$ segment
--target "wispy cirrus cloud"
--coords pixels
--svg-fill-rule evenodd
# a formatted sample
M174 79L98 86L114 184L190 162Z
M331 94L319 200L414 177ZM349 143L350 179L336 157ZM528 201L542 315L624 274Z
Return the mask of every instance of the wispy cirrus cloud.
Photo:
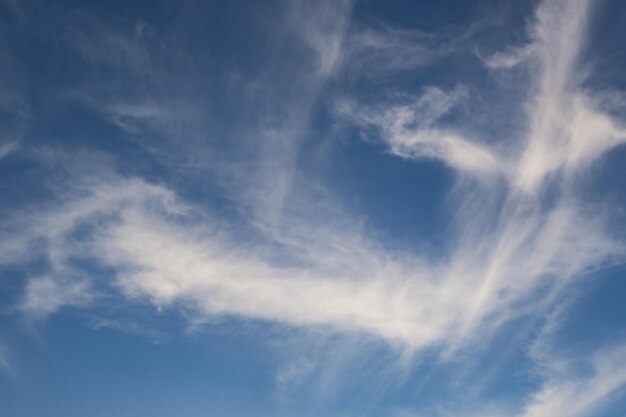
M8 94L5 92L4 97L0 97L0 125L3 131L0 135L0 160L18 151L21 146L24 134L28 127L29 117L29 111L23 100L14 94Z
M509 59L502 54L495 54L493 60L524 64L530 75L526 106L528 129L517 131L518 136L492 146L482 145L462 136L463 125L446 126L446 123L434 123L459 105L459 89L445 93L436 87L427 88L412 104L395 105L387 103L371 109L355 106L340 106L339 112L359 122L381 128L383 142L388 144L391 152L403 157L439 159L451 167L464 171L491 171L494 176L505 175L513 187L528 192L539 192L547 181L562 172L568 177L587 166L612 148L626 141L625 129L606 112L601 110L601 100L594 98L594 93L583 88L583 72L579 65L579 56L583 47L590 5L581 0L563 5L562 13L556 11L562 8L554 2L547 1L539 6L534 24L529 28L530 43L514 50ZM513 64L497 65L487 62L488 67L512 68Z
M556 378L549 378L541 389L533 395L531 401L526 407L525 411L519 415L525 417L547 417L563 415L574 416L586 416L591 415L610 404L611 397L626 384L626 368L623 364L623 358L626 351L624 345L611 349L604 349L595 353L588 365L591 369L590 374L583 376L577 375L573 372Z
M569 143L589 143L589 134L605 137L619 131L607 115L592 112L586 107L572 109L551 104L567 90L552 90L552 78L569 87L584 25L585 3L568 5L566 22L560 22L550 1L539 8L537 22L531 28L538 46L570 42L563 61L546 52L530 103L545 103L528 113L530 132L517 163L514 151L507 152L461 136L460 127L448 127L441 119L468 94L462 87L448 94L431 87L413 104L391 107L382 111L353 108L346 110L357 123L379 126L391 153L406 158L437 158L464 175L477 174L506 181L503 188L491 182L501 197L476 200L475 192L493 194L493 189L458 188L454 191L460 205L457 240L444 262L426 259L419 254L393 253L374 242L325 191L301 193L307 182L293 166L301 133L300 110L285 122L265 131L264 150L250 164L257 178L234 176L227 182L256 232L276 246L236 245L223 231L213 237L209 226L200 232L175 223L167 212L146 212L146 202L152 201L164 207L176 196L172 190L133 179L92 185L83 198L74 199L69 205L43 218L31 236L50 240L49 248L68 248L52 256L52 267L60 271L76 256L70 243L76 227L104 215L117 220L97 223L101 230L90 237L87 255L117 270L117 286L130 297L146 297L161 306L180 302L191 303L201 315L237 315L303 326L324 326L343 331L366 332L414 350L437 344L455 346L485 326L492 327L529 311L541 298L528 299L539 290L558 289L577 276L620 256L623 248L603 231L602 219L591 220L571 195L568 178L560 182L566 191L549 210L534 195L553 168L535 159L533 148L547 139L531 127L562 123L564 112L586 117L584 126L599 126L605 130L578 128L562 137ZM334 65L333 41L320 41L323 36L341 37L341 24L305 29L305 37L321 57L315 72L321 81ZM609 149L596 140L591 150L573 146L562 164L565 173ZM36 289L52 287L33 283L30 299L44 299ZM338 18L329 10L320 6L319 19ZM290 259L285 265L275 259ZM24 305L41 305L36 300ZM315 97L316 86L308 93ZM507 144L515 150L517 142Z
M404 71L429 66L459 48L452 42L440 42L436 35L426 33L418 30L404 29L397 29L383 26L379 28L373 28L369 27L352 29L347 36L344 48L344 66L347 70L359 75L372 75L395 71Z
M528 96L524 98L524 126L497 142L462 124L471 117L472 90L462 85L452 89L425 87L420 95L365 105L343 93L335 115L382 143L389 154L407 160L438 160L458 178L448 197L452 207L451 238L443 255L434 258L418 251L392 249L378 241L359 216L347 211L338 197L300 164L312 114L321 96L343 69L373 68L380 72L424 66L448 52L424 33L392 29L349 31L352 2L295 2L287 8L280 34L292 46L274 53L263 69L243 80L250 94L241 104L246 123L231 122L235 156L223 152L207 135L202 122L179 125L180 119L201 121L210 112L189 97L160 89L152 96L129 82L111 91L82 91L78 98L128 135L148 134L151 147L169 155L201 155L206 168L202 178L219 185L237 213L237 223L184 198L173 186L110 170L101 178L68 183L62 201L34 213L19 214L7 221L0 249L0 261L8 265L40 260L47 270L26 282L20 311L41 319L64 307L88 307L97 303L102 289L128 302L146 301L158 309L183 309L196 324L219 316L265 321L289 328L315 329L326 334L349 334L387 344L409 355L435 349L438 359L448 360L461 350L488 342L497 330L514 319L543 312L566 286L598 269L623 260L625 247L608 230L605 219L578 194L577 179L588 167L626 139L625 130L613 114L616 103L584 88L578 61L583 47L590 1L545 0L529 28L529 43L509 52L493 55L484 62L489 70L523 70L528 76ZM543 375L545 381L519 416L584 415L625 383L624 371L617 362L624 349L606 350L590 361L591 375L568 373ZM75 34L74 46L87 60L120 68L154 86L169 75L153 69L159 61L145 47L147 26L139 25L125 36L102 29L93 38ZM276 376L286 382L312 371L312 361L300 358ZM195 145L182 150L181 135Z
M439 159L452 168L466 173L496 175L503 169L497 155L480 142L463 137L458 129L442 127L438 123L441 118L451 112L467 95L466 89L459 87L447 93L435 87L429 87L413 103L397 105L385 105L367 109L360 108L349 102L339 102L338 112L366 128L374 126L378 128L384 142L389 146L389 150L392 154L409 159Z
M54 270L54 276L32 277L26 285L23 303L19 308L29 316L36 319L41 318L45 318L62 307L82 307L87 306L91 303L93 292L90 287L89 281L79 278L71 277L71 270ZM65 276L67 273L70 277Z
M7 157L9 155L15 151L19 148L19 142L17 141L11 141L13 142L3 143L0 147L0 159Z

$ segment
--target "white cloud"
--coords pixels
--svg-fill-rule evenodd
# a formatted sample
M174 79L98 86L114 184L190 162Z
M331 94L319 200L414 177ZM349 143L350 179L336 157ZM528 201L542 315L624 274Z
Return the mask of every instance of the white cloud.
M430 65L453 50L455 46L447 44L436 44L437 38L433 36L420 31L407 29L395 29L387 27L382 27L377 30L370 28L364 28L351 31L346 40L344 65L351 71L358 75L369 75L383 72L409 70Z
M511 182L503 188L490 181L492 189L462 184L453 191L460 207L455 220L458 234L444 260L431 261L418 254L393 252L376 243L361 226L339 207L331 195L300 176L293 164L299 117L262 134L268 139L251 176L239 171L233 182L233 195L259 237L257 243L239 243L209 215L186 214L172 190L133 179L88 184L80 189L82 196L34 221L26 237L46 240L51 277L59 277L69 268L78 277L71 260L78 256L93 259L116 271L116 285L128 296L148 299L161 308L179 303L191 306L199 316L233 315L299 326L321 326L337 331L365 333L412 350L441 344L451 351L519 315L526 314L545 301L544 295L567 284L571 279L600 266L623 254L623 247L605 234L602 219L594 218L571 197L560 197L549 210L527 190L532 187L510 173L528 171L526 156L518 167L479 141L466 139L457 130L439 126L443 117L468 95L462 87L447 93L431 87L412 105L394 106L384 111L359 112L347 106L344 111L361 124L379 126L391 152L406 158L441 158L448 165L474 177L508 178ZM48 286L34 282L28 296L38 311L51 312L72 298L69 294L48 291ZM569 165L577 167L604 149L599 140L593 145L583 145L589 138L588 124L573 127L577 150L569 154ZM600 127L612 126L607 116L592 112L581 100L576 112ZM87 224L91 231L86 241L74 242L74 230ZM544 16L535 31L546 32L540 25L557 24ZM552 37L573 36L570 30L550 32ZM532 135L529 148L537 138ZM554 106L554 115L562 109Z
M603 407L609 405L613 394L626 385L626 365L623 359L626 354L626 346L619 346L608 349L598 350L585 365L591 368L589 372L582 371L580 364L572 367L562 374L550 377L539 391L534 394L523 412L518 415L522 417L543 417L566 416L576 417L592 415Z
M533 39L532 47L537 57L539 69L536 79L536 94L528 101L529 131L522 157L517 167L516 184L523 190L536 192L550 176L565 168L568 173L583 167L616 145L626 140L624 130L617 127L608 115L601 113L591 105L591 101L580 87L582 75L577 69L579 57L583 47L590 2L585 0L570 1L548 1L540 6L537 13L537 22L532 33Z
M451 167L470 174L498 174L500 161L486 146L465 137L455 129L439 127L437 122L454 108L468 93L461 87L447 94L434 86L426 90L413 104L369 109L361 109L349 103L341 103L338 107L339 113L366 127L375 126L380 129L382 139L388 146L391 153L404 158L415 159L430 158L439 159Z
M48 276L33 278L28 281L25 291L24 300L20 307L26 313L30 316L37 318L44 318L62 307L67 306L79 307L88 305L91 301L93 297L89 282L85 280L75 279L70 279L63 277L60 271L54 271L59 276L53 277Z
M307 0L299 0L292 3L291 18L291 23L294 27L295 34L301 36L303 41L310 46L317 56L319 74L323 77L331 75L335 70L342 60L343 38L353 2L352 0L343 0L333 1L325 0L314 2Z
M445 264L434 264L415 255L390 252L367 239L356 225L337 216L321 216L319 223L298 224L299 218L287 219L294 228L261 229L272 245L247 244L235 241L229 231L206 217L187 214L170 190L135 180L118 181L93 185L84 196L43 216L30 230L32 241L43 238L49 241L47 256L52 269L51 278L31 280L27 288L25 306L35 313L47 314L64 305L82 305L89 301L88 290L81 281L63 281L70 270L75 277L81 273L71 262L76 258L93 259L115 271L116 285L130 298L147 298L161 309L181 303L190 307L201 317L231 315L278 322L290 325L325 327L332 331L367 333L407 349L418 349L437 344L456 344L472 338L479 327L495 325L525 310L519 306L540 285L546 275L565 280L602 260L616 248L588 222L582 222L565 209L556 210L545 223L534 216L516 215L491 236L483 236L481 244L461 247ZM74 235L78 228L91 231L76 242Z
M514 187L530 193L539 193L547 181L561 173L565 174L564 183L574 173L586 167L612 148L626 141L626 130L600 109L591 93L581 88L582 75L578 68L578 59L584 44L589 2L584 0L568 2L553 0L542 3L538 8L536 22L530 27L531 43L515 50L512 54L498 54L486 63L492 67L511 67L523 62L534 62L527 69L531 74L530 94L526 104L528 130L519 130L519 137L498 143L497 148L466 137L462 134L463 126L447 126L438 120L456 107L460 100L459 89L446 93L432 86L412 104L387 105L371 108L360 108L354 105L340 107L340 113L362 124L378 126L381 132L381 138L393 153L406 158L435 158L465 174L489 174L496 176L505 175Z
M366 107L343 101L338 107L340 113L367 130L374 126L391 153L409 159L435 158L458 171L459 182L452 195L457 203L458 242L450 255L446 279L450 283L471 282L472 301L467 302L457 335L464 338L485 322L505 322L515 315L516 306L539 288L562 288L573 278L612 260L623 259L624 247L609 236L602 218L589 213L582 200L576 197L575 176L610 149L626 140L623 129L606 113L602 113L587 92L581 88L577 60L583 45L590 2L549 0L539 6L536 20L530 28L532 41L509 57L499 56L499 67L511 67L526 60L536 59L537 65L528 67L531 83L526 107L528 128L518 130L519 137L501 141L496 146L467 138L461 133L464 127L446 124L443 117L457 108L466 95L461 88L445 93L437 88L429 88L411 104L388 104ZM547 207L541 195L548 182L558 190L553 204ZM467 177L481 180L477 183L464 181Z
M1 129L0 136L0 160L5 158L18 151L22 145L23 138L28 126L30 115L29 108L18 94L14 94L7 90L6 86L2 86L3 91L0 94L0 114L1 120L0 125ZM11 59L10 57L2 57L7 61Z
M0 160L6 157L17 150L20 146L20 142L18 141L10 141L12 142L8 142L0 144Z
M225 187L243 219L246 239L236 238L241 231L226 226L210 213L182 202L173 190L138 179L117 177L71 185L63 204L11 220L14 226L0 241L0 259L4 264L43 257L49 270L27 282L21 309L42 318L64 306L87 307L98 297L94 281L119 290L129 300L148 300L158 308L185 306L193 320L204 321L216 316L233 316L294 326L365 335L412 352L431 347L450 354L472 342L485 343L496 328L523 314L535 314L572 280L623 257L625 248L607 233L604 220L577 199L574 177L610 149L626 139L624 131L580 85L576 62L582 43L588 2L548 0L539 9L531 44L511 55L495 55L487 65L507 69L535 58L540 65L529 68L534 82L527 105L529 128L497 148L446 120L469 96L462 86L447 92L433 86L412 102L363 108L344 102L338 110L367 131L375 128L391 154L407 159L438 159L459 174L450 199L456 207L452 240L443 257L431 260L420 253L396 252L379 244L351 213L346 213L332 195L298 168L297 158L310 111L324 81L329 78L343 61L344 39L350 3L295 3L292 18L303 42L311 48L318 60L301 97L274 105L285 112L279 123L260 116L251 160L217 163ZM550 377L522 416L580 415L623 384L624 373L616 363L618 349L592 361L593 375ZM102 109L112 122L132 133L145 123L159 131L162 118L173 113L155 104L121 100ZM380 52L389 42L413 54L412 34L390 32L391 40L363 34L361 48ZM76 260L94 262L112 271L110 283L82 268ZM309 371L312 363L304 360L276 376L284 381ZM558 187L549 205L542 199L543 186L552 180ZM121 41L123 60L132 60L134 48ZM390 66L419 65L414 61L390 62ZM95 60L114 58L89 50ZM138 68L150 57L138 53Z
M522 47L514 48L506 52L498 52L483 60L487 67L493 69L511 69L516 67L523 63L527 62L533 53L533 49L527 45Z

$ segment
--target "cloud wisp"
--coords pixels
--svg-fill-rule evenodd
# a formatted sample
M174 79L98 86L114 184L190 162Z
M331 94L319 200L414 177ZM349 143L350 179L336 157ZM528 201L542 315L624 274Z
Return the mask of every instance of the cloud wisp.
M541 5L531 31L530 55L537 62L532 67L533 93L528 99L528 136L509 143L509 152L463 136L460 128L442 126L440 119L468 94L462 87L449 93L431 87L413 104L371 110L343 105L342 111L363 126L377 125L391 153L407 159L438 158L463 177L476 178L479 184L462 184L454 191L459 203L457 240L446 260L432 261L418 254L393 253L366 236L366 232L336 205L327 193L294 194L294 184L303 184L293 166L293 152L283 152L284 158L262 159L257 168L262 182L240 183L236 196L251 208L252 225L272 245L235 244L224 230L190 228L172 219L168 210L149 212L150 200L165 208L176 196L168 188L130 179L93 185L86 195L35 222L23 240L47 239L52 276L67 276L78 249L116 271L116 285L128 296L148 298L160 306L186 302L195 307L199 314L240 316L303 326L326 326L331 329L368 333L413 350L440 344L454 346L475 335L477 330L506 322L546 299L535 295L563 287L572 278L621 256L624 248L605 234L601 219L590 218L574 197L573 174L623 140L622 132L609 116L593 109L576 79L576 59L582 45L588 5L583 1L567 3L564 15L554 0ZM24 309L42 313L51 312L62 305L89 303L87 281L60 284L49 276L32 281L27 287ZM327 43L315 29L307 28L305 37L318 52L321 61L316 71L321 80L327 76L336 61L333 45L340 40L341 25ZM71 243L78 227L104 215L84 246ZM299 134L291 123L267 133L267 149L275 151L283 142L275 135ZM560 191L555 203L547 209L539 197L546 182L555 181ZM320 19L330 12L321 9ZM498 198L489 197L497 189Z
M338 105L339 114L367 129L377 131L391 154L410 159L437 159L458 173L459 185L452 194L458 205L457 219L459 243L451 254L451 271L464 271L462 280L472 283L475 297L464 327L469 330L496 311L508 311L539 288L561 288L572 278L602 264L623 257L624 246L609 236L601 218L590 216L581 199L576 197L576 176L612 148L625 141L624 130L607 114L594 107L594 99L581 86L578 59L584 42L589 4L584 1L567 2L547 1L539 6L535 20L529 29L530 42L515 52L517 65L526 65L530 83L526 106L528 129L519 129L518 136L493 144L463 136L463 126L446 124L441 119L455 109L468 93L462 87L447 93L435 87L428 88L412 103L360 107L350 102ZM550 205L545 203L549 192L556 193Z
M559 349L556 336L567 311L573 306L563 303L549 314L544 325L531 345L529 353L535 364L535 371L543 380L539 389L530 396L523 410L516 415L520 417L544 417L564 415L573 416L586 416L593 415L611 405L619 396L619 392L626 384L626 369L623 358L626 353L626 346L623 342L600 348L584 356L573 356Z
M63 201L40 210L18 214L2 224L0 264L11 265L38 262L46 270L26 282L19 310L32 319L43 319L64 307L88 307L98 304L104 292L129 302L146 301L158 309L183 309L193 323L224 317L269 322L284 327L314 329L331 334L349 334L386 344L410 356L432 348L443 361L470 347L488 343L497 330L516 319L546 311L566 286L596 270L625 259L626 247L607 229L607 220L580 196L578 180L609 151L626 141L626 129L611 115L610 102L585 88L580 59L584 50L591 0L546 0L538 6L524 45L484 60L485 72L522 71L528 84L523 104L525 126L496 143L462 124L454 115L472 98L472 89L462 85L449 89L429 86L420 94L366 106L351 98L335 99L332 116L377 139L400 164L429 159L443 164L457 178L447 201L452 204L451 237L442 256L432 257L417 251L392 249L379 242L356 215L345 210L338 197L299 164L316 104L343 74L369 66L380 73L424 66L444 53L424 34L410 31L350 32L351 2L294 2L283 17L289 23L280 35L297 41L297 48L268 63L266 69L251 77L248 125L235 129L237 156L213 156L209 145L193 152L210 155L202 175L217 183L236 210L238 224L185 198L173 186L109 170L102 178L88 177L67 186ZM519 417L578 416L593 411L626 382L626 369L618 363L624 347L599 351L588 363L589 375L578 374L567 367L543 374L544 384L530 399ZM203 124L177 125L177 106L138 94L118 94L112 100L80 98L128 136L157 132L150 146L164 154L175 153L180 141L163 139ZM168 77L152 68L153 57L141 43L148 26L138 25L132 43L106 31L105 52L78 36L75 47L91 60L123 63L149 84ZM113 59L107 52L111 44L123 46ZM11 144L0 147L0 160L12 150ZM285 62L297 69L295 76L282 68ZM302 371L288 368L283 378ZM202 119L202 109L188 117ZM303 360L304 372L313 366ZM194 100L180 100L193 108Z

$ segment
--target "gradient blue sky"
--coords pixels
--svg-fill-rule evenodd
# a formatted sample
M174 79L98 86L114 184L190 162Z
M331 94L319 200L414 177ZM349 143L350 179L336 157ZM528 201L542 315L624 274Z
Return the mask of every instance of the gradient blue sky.
M620 0L466 1L291 0L243 1L82 1L1 0L0 9L0 417L268 416L275 417L624 417L626 413L626 74L626 3Z

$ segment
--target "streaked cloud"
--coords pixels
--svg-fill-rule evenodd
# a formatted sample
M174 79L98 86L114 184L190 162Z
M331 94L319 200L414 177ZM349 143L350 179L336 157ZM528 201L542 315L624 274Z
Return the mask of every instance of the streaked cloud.
M361 109L350 103L340 103L337 110L342 116L346 116L365 127L374 126L378 127L383 138L392 154L409 159L431 158L441 160L452 168L468 173L497 175L501 169L497 156L492 154L488 148L477 141L466 138L457 130L452 128L439 127L437 122L457 105L467 93L464 88L458 88L452 92L446 93L435 87L429 87L414 103L387 107L368 109Z
M518 416L529 417L547 417L565 415L575 417L593 415L611 403L612 396L626 384L626 367L623 360L626 350L626 346L617 346L610 348L602 349L594 353L584 366L590 368L590 372L582 372L580 364L573 366L565 373L549 377L540 390L534 394L523 412Z
M0 159L2 159L6 157L17 150L19 147L19 142L17 141L11 141L13 142L3 143L0 147Z
M170 210L181 205L174 191L133 178L81 186L83 195L32 222L28 235L22 232L25 245L30 240L45 238L52 275L33 280L27 287L25 307L37 313L48 313L65 304L82 304L88 302L86 281L55 283L54 277L80 274L70 265L77 256L91 257L116 271L116 286L129 297L147 298L160 308L177 303L188 303L201 315L235 315L301 326L325 326L338 331L365 332L414 350L437 344L453 347L518 315L525 314L542 302L536 291L562 288L569 280L621 256L624 248L605 233L601 218L595 219L570 196L569 173L617 143L621 133L608 116L592 110L583 98L561 107L581 41L586 3L568 5L562 23L550 1L538 10L538 21L531 29L539 49L568 41L564 57L545 52L538 77L538 93L528 101L539 105L528 112L530 126L548 126L551 132L572 114L581 119L560 137L572 146L541 151L553 138L532 127L518 163L514 154L462 136L462 127L448 127L440 120L469 94L462 86L448 93L432 86L412 104L370 110L340 105L340 111L362 126L378 126L391 153L407 159L437 158L462 174L506 179L499 198L490 205L488 196L475 203L475 193L493 193L494 182L489 182L491 189L454 189L460 209L457 214L458 237L445 261L428 260L419 254L393 253L374 241L336 203L331 194L294 194L294 185L305 182L294 174L290 152L278 158L261 159L256 168L260 182L245 183L245 176L233 184L241 190L234 195L243 206L252 208L250 220L256 232L276 246L236 243L226 231L207 226L188 228ZM560 184L566 190L553 207L546 210L534 195L553 169L564 169ZM334 46L320 40L317 26L305 30L306 38L320 54L320 78L330 71ZM274 155L285 145L284 138L298 134L299 128L289 123L266 133L265 149ZM150 107L114 107L113 117L144 119L154 114ZM95 229L81 245L72 242L77 227L86 224ZM561 157L563 162L550 163L536 158ZM315 11L324 19L331 12L324 7ZM306 207L316 198L316 214ZM562 88L553 90L554 78ZM276 259L289 259L286 265Z
M216 119L209 105L194 94L203 72L191 56L178 59L190 63L186 91L175 90L170 71L159 66L170 46L148 23L135 22L122 31L95 24L64 31L65 41L90 65L110 67L127 75L118 85L78 86L64 98L89 110L148 153L167 156L158 160L162 168L217 188L232 211L214 210L169 179L147 179L133 171L92 164L88 153L69 161L52 152L50 158L62 161L49 185L54 198L19 211L14 209L0 223L0 264L7 266L39 265L25 281L16 307L24 316L41 320L69 306L88 310L113 298L125 304L145 304L157 311L182 311L190 326L226 317L326 335L348 335L358 340L355 344L379 343L401 357L398 369L414 366L428 352L435 363L450 363L489 345L501 329L522 318L537 319L551 310L564 291L601 269L624 261L626 246L610 228L611 215L580 193L580 180L612 150L626 141L626 130L619 116L625 102L620 92L596 91L587 86L581 62L592 5L590 0L544 0L528 26L527 41L478 61L489 78L510 70L523 73L522 124L510 132L482 132L472 124L474 96L481 91L468 84L420 85L416 93L389 91L369 96L333 86L352 73L381 76L427 67L460 48L460 43L415 30L352 25L353 1L291 2L277 17L276 42L262 51L259 68L247 74L230 74L228 93L220 97L238 110L231 120L224 120L218 135L206 128ZM316 171L316 161L302 164L303 154L325 153L334 138L311 145L308 141L316 111L328 104L329 125L347 126L378 145L399 164L440 163L453 178L445 203L449 214L445 247L436 257L420 248L399 249L381 238L362 213L355 213ZM544 344L557 320L549 321L527 352L541 382L517 411L500 404L481 404L463 415L517 415L521 417L584 416L596 412L626 381L623 346L600 348L589 361L557 357ZM274 374L278 384L295 384L318 367L319 355L286 355L291 359ZM140 333L139 327L101 318L92 325ZM21 146L21 137L0 145L0 160ZM578 372L573 364L583 362L590 372ZM398 409L396 415L413 415L413 409ZM456 415L444 408L430 414Z
M25 291L24 301L21 308L25 313L35 318L44 318L62 307L69 306L78 307L87 306L90 302L92 298L92 292L89 286L89 282L85 280L63 277L62 271L55 271L58 275L54 278L48 276L33 278L28 282Z

